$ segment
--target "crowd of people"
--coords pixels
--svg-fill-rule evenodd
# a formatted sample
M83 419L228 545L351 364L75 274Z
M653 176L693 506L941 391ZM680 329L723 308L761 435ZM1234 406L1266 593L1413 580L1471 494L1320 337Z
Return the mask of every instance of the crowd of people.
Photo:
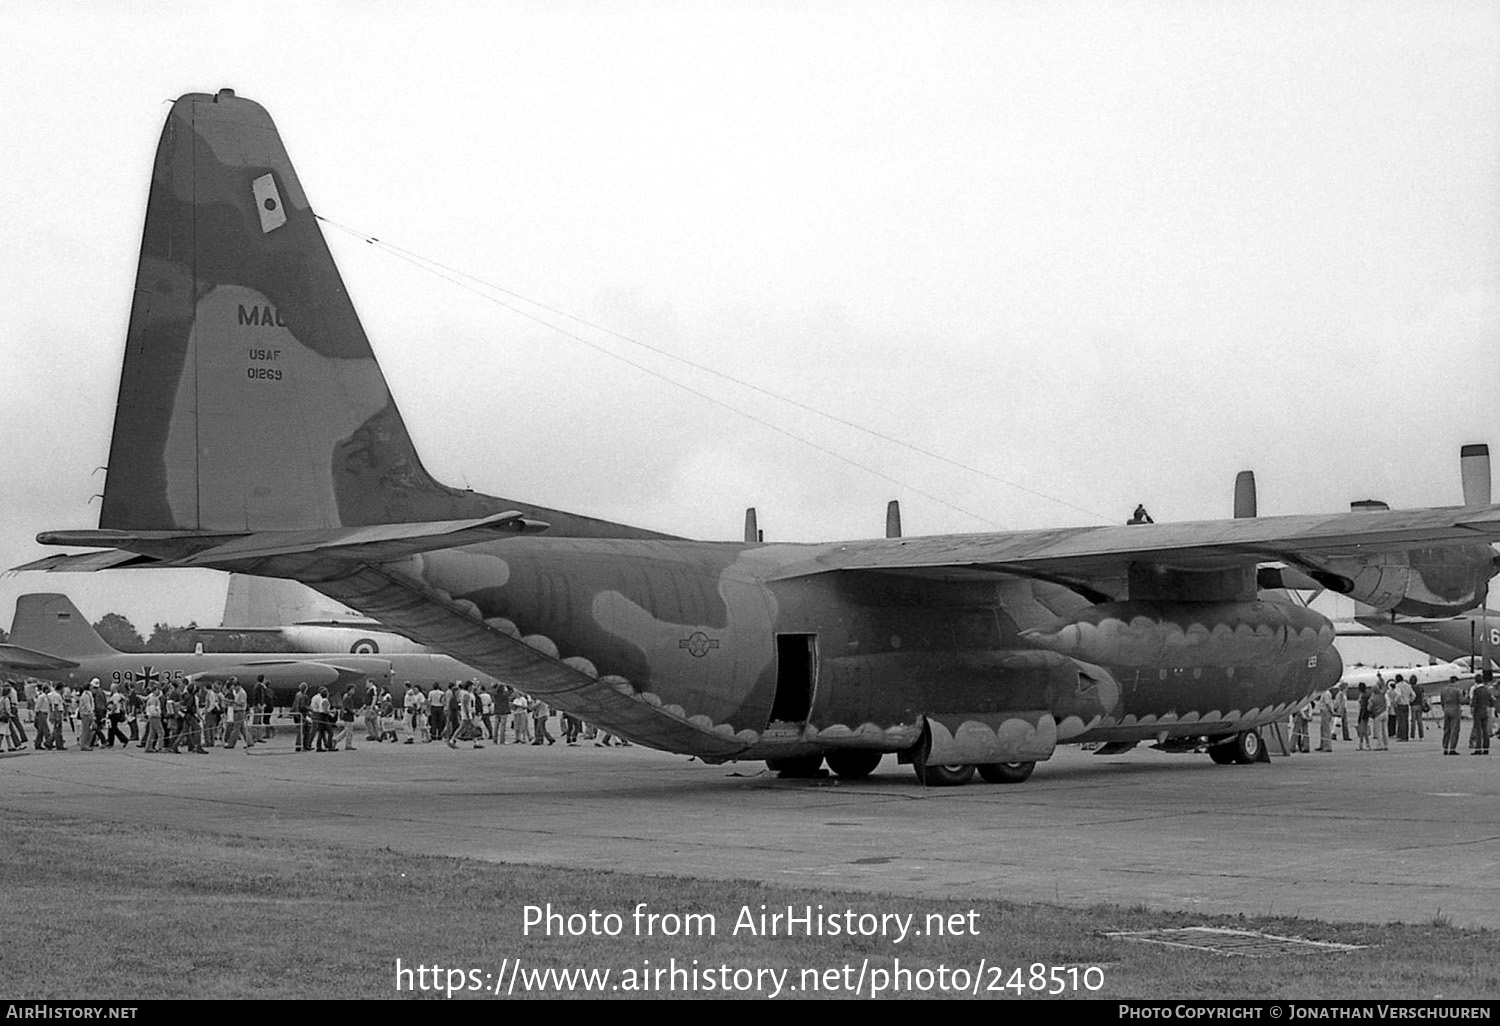
M79 750L136 746L152 752L205 754L209 746L252 748L274 734L275 694L262 676L247 687L234 678L221 682L174 682L141 688L127 681L105 688L98 678L73 686L33 681L0 684L0 747L65 750L69 732ZM559 739L549 728L554 713L545 702L502 685L460 680L425 692L407 683L401 700L371 680L331 695L328 687L299 686L290 707L296 752L352 751L360 725L366 742L473 744L556 744ZM1310 753L1313 725L1317 725L1319 753L1332 751L1336 724L1343 741L1349 742L1351 718L1358 750L1389 751L1390 744L1424 739L1426 716L1438 715L1444 755L1459 755L1464 704L1470 709L1469 753L1487 756L1497 729L1495 711L1500 695L1489 671L1465 689L1456 677L1437 687L1435 704L1426 686L1401 674L1352 688L1343 684L1313 697L1291 716L1291 749ZM625 746L629 743L561 711L556 729L565 745Z
M97 677L85 684L64 685L32 680L0 683L0 745L13 752L29 745L38 750L67 750L69 734L78 750L137 746L151 752L206 754L209 747L250 749L274 736L275 694L262 676L247 687L233 677L223 682L178 681L139 687L133 682L118 682L106 688ZM299 686L289 708L297 752L354 750L358 723L367 742L471 744L480 749L485 742L548 745L559 742L549 727L553 712L545 702L502 685L465 681L436 685L427 693L407 682L401 701L371 680L331 695L328 687ZM559 713L557 731L566 746L590 742L599 747L630 744L567 713Z
M1292 714L1291 747L1294 752L1310 752L1313 723L1317 724L1319 743L1316 752L1333 751L1335 724L1346 742L1350 740L1351 705L1357 750L1389 751L1392 740L1399 743L1425 739L1424 719L1434 714L1440 723L1443 755L1459 755L1462 736L1463 709L1466 703L1470 711L1469 752L1474 755L1490 755L1491 739L1497 735L1494 711L1499 698L1492 672L1486 671L1468 687L1454 677L1442 685L1424 685L1414 678L1398 672L1389 682L1378 672L1373 686L1362 682L1355 689L1344 683L1315 696ZM1436 689L1436 703L1430 692Z

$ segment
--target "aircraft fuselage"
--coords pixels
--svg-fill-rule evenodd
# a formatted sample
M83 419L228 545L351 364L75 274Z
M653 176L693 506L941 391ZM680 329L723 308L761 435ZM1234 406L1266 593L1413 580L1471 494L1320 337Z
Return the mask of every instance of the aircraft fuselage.
M445 623L377 593L364 581L324 582L319 589L506 681L646 744L714 760L776 758L848 748L903 752L931 728L934 748L955 763L1045 760L1057 743L1229 734L1271 721L1337 680L1341 667L1326 620L1307 613L1301 643L1289 646L1261 622L1264 603L1133 606L1115 634L1146 631L1189 641L1188 646L1145 661L1128 641L1089 642L1105 659L1080 658L1023 633L1088 615L1092 602L1056 584L996 574L822 573L787 576L789 568L810 566L828 546L539 537L517 539L414 556L393 569L421 581L459 611Z

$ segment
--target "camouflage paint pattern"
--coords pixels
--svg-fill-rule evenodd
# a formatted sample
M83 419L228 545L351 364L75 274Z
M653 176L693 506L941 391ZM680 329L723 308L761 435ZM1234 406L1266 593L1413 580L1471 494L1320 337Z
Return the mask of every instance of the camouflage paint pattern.
M295 579L490 674L634 741L711 760L799 757L850 748L908 752L925 738L929 764L1027 762L1048 758L1057 743L1230 736L1283 715L1340 676L1329 623L1314 614L1257 601L1255 565L1284 559L1381 604L1469 602L1493 572L1494 509L1348 515L795 545L696 542L440 485L423 468L274 127L261 106L227 92L183 96L170 112L156 160L99 533L43 537L122 546L162 561ZM440 548L472 524L416 538L425 523L475 520L511 510L551 525L549 533ZM356 543L288 544L276 533L407 524L414 529ZM257 532L240 542L222 532Z

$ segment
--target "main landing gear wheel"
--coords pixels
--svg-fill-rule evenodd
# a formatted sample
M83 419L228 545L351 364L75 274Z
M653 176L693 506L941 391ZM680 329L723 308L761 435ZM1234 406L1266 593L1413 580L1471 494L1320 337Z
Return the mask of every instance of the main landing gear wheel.
M914 762L913 767L918 778L925 786L933 787L944 786L958 786L966 783L974 776L976 766L972 765L925 765L920 762Z
M816 777L820 774L824 757L819 754L806 756L792 757L766 760L767 768L783 779L803 779Z
M1213 762L1220 765L1237 764L1247 765L1259 761L1268 761L1266 750L1263 741L1256 730L1248 730L1240 733L1218 744L1210 746L1207 750Z
M1216 745L1210 746L1207 751L1212 761L1218 765L1228 765L1236 762L1237 744L1233 739Z
M931 745L930 735L925 729L921 740L918 744L912 758L912 766L919 781L925 786L933 787L946 786L957 786L966 783L974 776L975 765L927 765L927 759Z
M878 766L883 756L882 752L866 750L850 750L831 753L826 757L829 769L841 779L863 779L869 776Z
M977 769L982 779L988 783L1012 784L1025 782L1031 776L1035 766L1035 761L987 764L978 764Z
M1247 730L1238 734L1231 746L1236 763L1248 765L1260 760L1264 747L1261 737L1256 730Z

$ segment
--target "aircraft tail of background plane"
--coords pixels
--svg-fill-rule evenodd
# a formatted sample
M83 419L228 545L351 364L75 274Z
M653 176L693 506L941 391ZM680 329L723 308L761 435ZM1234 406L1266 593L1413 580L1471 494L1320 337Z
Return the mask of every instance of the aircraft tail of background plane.
M11 644L41 653L73 659L120 654L99 635L86 618L65 595L53 593L31 593L18 596L10 639Z
M108 529L237 531L316 528L481 517L504 508L498 500L442 486L422 466L274 124L262 106L223 89L217 95L189 94L177 100L168 116L155 158L100 523Z
M271 579L236 573L229 576L222 622L225 628L265 627L295 624L308 621L362 620L361 615L297 582Z

